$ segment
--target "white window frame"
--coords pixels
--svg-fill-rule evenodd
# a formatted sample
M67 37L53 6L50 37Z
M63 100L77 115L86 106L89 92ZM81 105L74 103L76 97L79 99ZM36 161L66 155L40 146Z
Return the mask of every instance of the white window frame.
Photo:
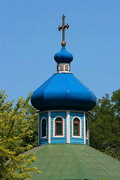
M40 127L41 131L41 139L43 139L47 138L47 121L46 117L42 117L41 122L41 129ZM42 122L44 118L46 121L46 136L42 137Z
M82 121L80 117L76 116L74 116L72 120L72 137L77 138L82 138ZM75 118L79 119L80 123L80 128L79 126L80 130L80 136L74 136L74 133L73 122Z
M64 137L64 118L61 116L56 116L53 121L53 137L57 138L60 137ZM57 118L61 118L63 122L63 135L55 135L55 121Z

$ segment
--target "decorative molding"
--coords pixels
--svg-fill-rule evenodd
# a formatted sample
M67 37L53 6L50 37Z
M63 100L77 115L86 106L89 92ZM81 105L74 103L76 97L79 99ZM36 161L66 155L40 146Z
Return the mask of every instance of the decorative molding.
M48 111L48 143L51 143L51 111Z

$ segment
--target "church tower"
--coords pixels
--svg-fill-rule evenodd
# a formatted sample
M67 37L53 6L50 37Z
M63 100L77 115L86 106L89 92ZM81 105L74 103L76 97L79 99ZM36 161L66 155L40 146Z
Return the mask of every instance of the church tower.
M62 19L62 26L58 26L58 31L62 30L62 40L61 47L62 45L61 51L55 54L54 58L57 63L57 72L53 75L36 90L33 94L31 100L32 105L39 111L38 136L38 145L42 145L50 143L51 144L63 143L80 144L88 144L88 146L90 142L89 137L89 125L88 112L94 107L96 103L96 99L95 95L72 74L70 69L72 60L73 60L73 55L66 50L65 45L66 47L65 36L65 28L69 28L69 24L65 24L65 17L63 14Z

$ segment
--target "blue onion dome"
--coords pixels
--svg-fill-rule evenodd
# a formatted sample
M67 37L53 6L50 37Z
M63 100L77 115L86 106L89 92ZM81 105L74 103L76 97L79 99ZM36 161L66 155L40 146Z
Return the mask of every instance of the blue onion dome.
M73 59L73 55L71 53L67 52L65 46L62 46L61 51L55 54L54 58L57 63L70 63Z
M92 109L96 104L96 98L94 94L84 85L71 73L57 73L52 76L35 91L32 96L31 101L33 106L37 109L42 111L47 110L71 110L88 111Z

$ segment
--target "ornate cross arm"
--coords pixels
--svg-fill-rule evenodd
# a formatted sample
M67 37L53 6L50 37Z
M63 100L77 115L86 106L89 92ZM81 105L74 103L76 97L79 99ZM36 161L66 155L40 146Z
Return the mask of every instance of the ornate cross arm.
M62 40L61 44L62 46L66 46L65 37L65 29L67 28L68 30L69 26L67 23L65 26L65 16L63 14L62 19L62 26L59 26L58 29L59 31L62 30Z

